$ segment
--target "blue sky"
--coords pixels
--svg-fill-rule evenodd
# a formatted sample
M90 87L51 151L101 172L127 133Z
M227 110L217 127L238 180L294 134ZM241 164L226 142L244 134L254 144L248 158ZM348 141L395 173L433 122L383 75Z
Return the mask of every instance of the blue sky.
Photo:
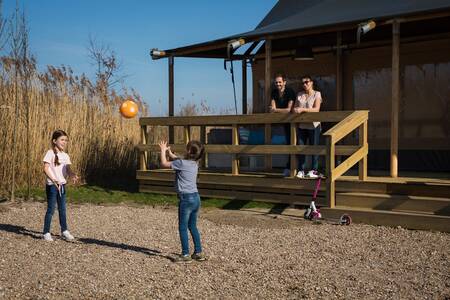
M30 50L37 58L39 68L43 69L48 65L58 66L64 64L72 67L76 74L84 73L91 76L95 71L89 60L87 48L90 35L100 43L107 44L117 55L123 66L121 74L127 76L125 85L136 89L150 106L151 115L164 114L167 110L168 84L168 68L166 59L155 61L150 59L149 52L150 48L169 49L219 38L253 29L277 2L276 0L234 0L218 1L196 0L192 1L108 0L22 0L18 3L25 11L30 33ZM199 102L203 100L218 113L221 109L234 108L234 101L230 73L223 69L223 60L176 58L175 63L175 109L188 102ZM3 0L2 14L8 17L14 10L16 0ZM236 74L238 108L241 102L240 61L236 65Z

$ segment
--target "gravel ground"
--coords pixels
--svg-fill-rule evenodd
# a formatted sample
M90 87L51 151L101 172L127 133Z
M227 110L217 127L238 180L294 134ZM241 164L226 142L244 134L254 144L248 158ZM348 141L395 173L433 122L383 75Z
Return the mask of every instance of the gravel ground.
M204 210L198 223L208 261L185 264L174 264L170 258L180 251L176 208L120 205L114 206L68 205L68 220L71 231L78 239L72 243L57 239L53 242L44 242L40 235L46 204L36 202L0 206L0 299L107 299L174 299L310 299L450 299L450 234L363 225L340 226L328 224L317 225L297 218L279 217L238 211ZM55 212L52 231L54 235L58 235L58 218Z

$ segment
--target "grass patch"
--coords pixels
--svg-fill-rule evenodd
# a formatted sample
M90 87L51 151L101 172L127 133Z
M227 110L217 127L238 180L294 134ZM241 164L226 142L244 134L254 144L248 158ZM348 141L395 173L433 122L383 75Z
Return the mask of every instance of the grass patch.
M147 193L132 192L92 185L84 185L82 186L73 187L71 186L67 187L67 199L68 203L80 203L103 204L136 203L138 204L164 206L169 205L176 206L178 202L176 195L170 195ZM202 197L202 207L211 207L234 210L245 208L265 208L272 209L276 204L239 200L233 200ZM45 189L32 188L31 193L32 199L39 201L46 201ZM26 189L19 189L16 194L18 198L25 198L26 193Z

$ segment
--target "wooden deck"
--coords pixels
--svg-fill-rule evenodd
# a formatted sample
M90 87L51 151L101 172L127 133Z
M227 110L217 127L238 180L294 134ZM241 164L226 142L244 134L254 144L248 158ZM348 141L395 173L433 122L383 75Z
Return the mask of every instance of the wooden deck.
M332 208L326 208L325 192L326 184L322 185L317 202L326 216L337 219L344 212L350 214L354 222L377 225L396 226L412 229L418 229L450 232L450 180L446 179L419 178L407 177L403 178L377 177L369 177L364 181L359 180L357 176L342 176L336 183L336 206ZM198 183L199 192L204 197L223 198L233 200L260 201L293 205L308 205L311 199L315 181L292 178L283 178L278 174L262 173L233 175L225 173L200 172ZM173 182L174 176L173 172L168 170L153 170L149 171L137 171L140 192L174 194Z
M315 181L294 178L297 154L313 154L325 156L325 179L316 202L328 216L336 216L344 212L350 213L354 221L377 225L400 226L413 229L424 229L450 232L450 180L413 177L396 178L367 176L367 157L369 146L367 140L368 111L330 111L324 112L297 114L266 114L215 116L140 118L142 142L136 147L140 152L140 161L137 176L140 192L173 193L173 172L165 170L148 170L148 152L159 152L158 141L150 141L148 128L154 126L168 126L171 149L180 153L184 152L186 144L191 138L191 126L200 126L200 139L205 145L206 154L223 153L231 155L231 163L228 173L213 172L203 160L198 182L198 187L202 197L214 197L241 200L263 201L281 203L285 205L308 205L312 197ZM322 135L326 141L325 145L297 145L295 130L299 123L312 121L329 122L336 124ZM248 125L264 126L264 145L239 145L239 128ZM240 167L239 155L260 154L265 156L265 168L269 173L245 173ZM231 144L209 144L206 137L206 127L226 126L231 129ZM271 145L271 130L272 124L288 123L291 128L290 145ZM272 154L289 154L291 161L290 178L284 178L279 174L272 173ZM183 126L183 141L176 144L171 133L174 126ZM345 176L357 164L357 176ZM335 158L339 155L347 157L339 164L335 164Z

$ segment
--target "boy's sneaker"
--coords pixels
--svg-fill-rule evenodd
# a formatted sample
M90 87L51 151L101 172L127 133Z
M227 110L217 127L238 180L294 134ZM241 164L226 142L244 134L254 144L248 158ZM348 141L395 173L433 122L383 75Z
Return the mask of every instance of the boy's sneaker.
M192 261L191 257L187 254L188 255L177 255L177 256L173 258L173 262L178 263L188 263L192 262Z
M321 175L320 173L314 170L312 170L308 172L307 176L308 178L312 178L314 179L320 177Z
M305 178L305 174L304 171L298 171L297 175L296 176L296 177L301 179Z
M54 241L50 233L46 233L43 235L43 239L46 241Z
M205 254L204 256L203 252L199 253L193 253L191 256L192 259L198 261L205 261L206 259Z
M74 239L74 238L70 233L68 230L66 230L62 232L62 234L63 238L67 241L73 241Z
M290 177L290 169L287 169L287 168L283 170L283 177Z

